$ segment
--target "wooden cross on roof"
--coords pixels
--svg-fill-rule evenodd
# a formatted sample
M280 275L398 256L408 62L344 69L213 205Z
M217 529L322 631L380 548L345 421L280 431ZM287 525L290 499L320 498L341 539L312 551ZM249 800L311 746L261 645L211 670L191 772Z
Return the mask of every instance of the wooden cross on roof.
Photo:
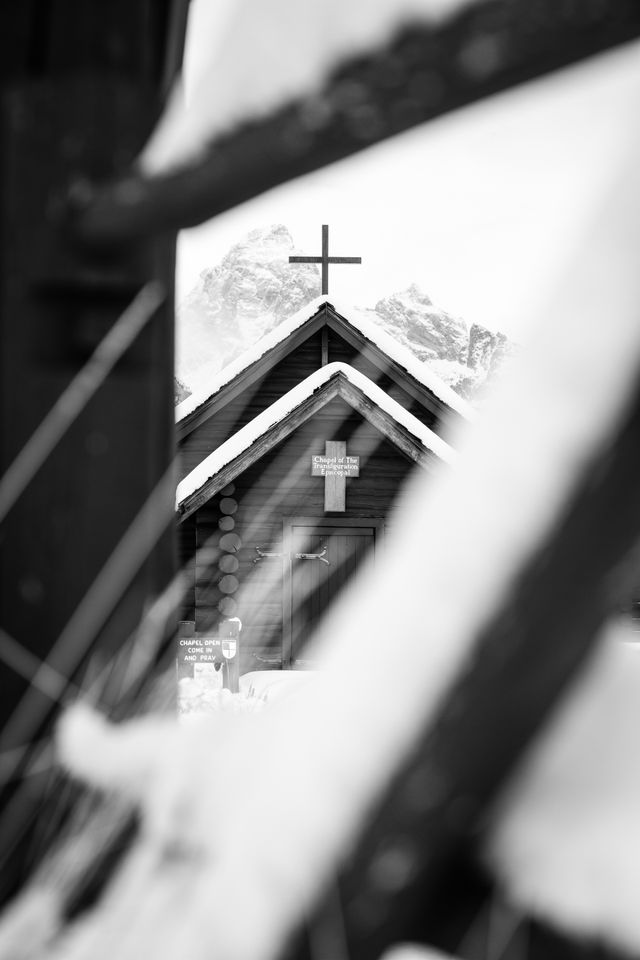
M289 256L289 263L320 263L322 266L322 287L321 291L322 295L328 294L328 268L330 263L334 264L338 263L347 264L351 263L358 264L362 262L361 257L345 257L329 256L329 229L328 225L322 225L322 256Z

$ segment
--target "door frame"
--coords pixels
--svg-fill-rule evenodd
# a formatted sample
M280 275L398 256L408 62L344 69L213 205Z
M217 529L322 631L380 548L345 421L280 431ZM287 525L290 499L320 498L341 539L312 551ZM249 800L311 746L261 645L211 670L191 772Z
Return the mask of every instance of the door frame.
M385 529L385 518L379 516L367 518L361 517L349 517L341 516L296 516L283 518L283 567L282 590L282 669L287 670L292 669L291 659L292 651L292 618L293 614L292 593L293 568L292 561L292 550L293 528L300 526L336 528L360 527L373 529L374 545L374 553L383 546Z

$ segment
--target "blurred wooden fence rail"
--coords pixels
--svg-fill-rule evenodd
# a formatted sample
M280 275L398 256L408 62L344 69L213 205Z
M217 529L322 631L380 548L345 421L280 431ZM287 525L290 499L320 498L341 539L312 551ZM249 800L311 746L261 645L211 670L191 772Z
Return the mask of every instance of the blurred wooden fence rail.
M473 3L442 26L409 28L364 59L343 64L324 81L332 115L320 132L305 128L303 104L285 104L264 122L248 123L216 145L193 169L146 180L131 166L155 123L182 58L187 0L28 0L3 5L0 16L2 106L0 183L1 467L6 470L136 296L151 281L161 283L165 297L11 508L2 526L0 585L2 631L72 684L80 679L89 653L98 649L108 658L134 630L150 600L163 590L174 572L173 494L169 471L173 455L173 315L174 229L196 222L272 186L455 107L639 35L640 11L632 1ZM640 423L637 399L611 439L614 450L599 474L585 476L563 520L525 570L510 605L498 612L479 638L476 673L460 680L434 734L432 727L380 806L341 884L349 955L373 960L387 944L411 936L456 944L469 902L478 903L473 872L458 872L456 889L444 885L454 866L466 860L487 804L587 650L612 601L605 588L612 568L624 559L639 533ZM2 708L7 733L1 750L7 803L29 756L29 743L43 734L56 703L18 671L4 668ZM445 800L425 817L404 805L406 782L435 764L448 771L451 789L473 800L454 831L443 814ZM31 866L24 842L43 796L41 779L33 776L20 795L20 827L2 835L4 895L14 890ZM369 890L371 858L400 831L421 851L418 866L399 894ZM435 106L427 91L403 110L395 87L381 80L391 58L410 73L416 56L436 58L443 91ZM509 56L491 76L456 57L474 39L496 35ZM355 77L379 113L381 124L365 133L349 117L339 91ZM55 647L98 582L100 595L71 654ZM508 698L513 674L528 676L525 700ZM488 708L498 693L506 698L499 722ZM522 33L519 23L534 7L538 15ZM496 669L496 655L508 645L512 655ZM593 540L602 545L596 557L584 547ZM124 565L114 572L109 563L115 552ZM442 67L455 59L464 75ZM126 537L133 526L141 536L132 543ZM576 589L557 591L569 581Z
M0 79L2 98L0 189L1 252L0 256L1 390L1 470L6 471L144 285L156 280L159 295L134 339L33 477L3 520L0 565L1 628L17 642L69 680L77 679L96 646L108 655L134 630L149 600L164 588L174 569L172 483L158 493L154 531L147 524L148 556L135 556L135 546L129 544L129 581L122 591L105 565L169 468L173 457L173 319L174 241L170 235L106 250L75 243L62 226L71 190L82 192L84 184L123 175L138 154L163 107L166 92L181 64L187 3L182 0L115 0L110 3L33 0L2 5L0 13ZM3 667L2 719L6 730L2 742L4 786L12 791L24 747L43 733L55 702L14 669ZM74 651L51 651L103 570L102 604L95 603ZM36 808L43 798L35 780L23 805ZM2 883L14 884L14 870L4 869ZM4 839L4 851L18 840L14 832ZM21 830L35 811L24 809ZM16 724L16 708L26 722Z

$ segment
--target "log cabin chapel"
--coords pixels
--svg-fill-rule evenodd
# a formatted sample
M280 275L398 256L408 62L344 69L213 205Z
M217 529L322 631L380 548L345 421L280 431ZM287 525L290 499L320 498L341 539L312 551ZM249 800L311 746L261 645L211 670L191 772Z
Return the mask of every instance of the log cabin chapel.
M414 466L429 471L439 459L449 460L453 452L439 434L449 417L468 416L471 408L424 364L369 319L366 311L337 306L324 294L263 337L255 346L213 377L204 391L190 396L176 407L180 479L176 494L181 562L189 573L180 637L214 637L229 620L239 617L242 627L238 656L239 672L300 669L314 666L305 655L306 644L319 618L365 558L382 550L390 512L404 480ZM193 666L182 658L178 676L192 676Z

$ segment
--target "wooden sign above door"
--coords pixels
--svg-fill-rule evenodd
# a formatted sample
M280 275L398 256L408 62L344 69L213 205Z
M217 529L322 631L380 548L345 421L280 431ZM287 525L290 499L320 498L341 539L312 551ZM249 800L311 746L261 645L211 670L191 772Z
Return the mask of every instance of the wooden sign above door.
M324 508L325 512L344 512L346 508L346 477L359 477L359 456L346 456L346 441L325 441L325 455L313 455L311 459L311 475L325 477L325 499Z

